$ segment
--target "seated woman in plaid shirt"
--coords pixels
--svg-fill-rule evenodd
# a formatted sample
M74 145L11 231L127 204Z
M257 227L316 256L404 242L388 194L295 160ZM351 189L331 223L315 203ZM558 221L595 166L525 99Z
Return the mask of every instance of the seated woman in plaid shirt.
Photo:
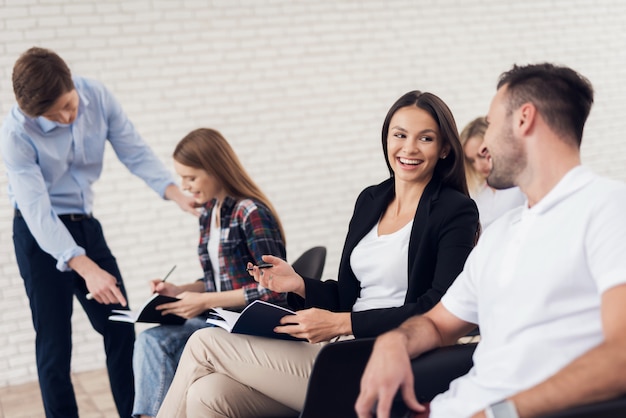
M142 332L137 338L133 362L136 395L133 410L133 416L155 416L172 380L182 351L190 335L196 330L206 326L204 312L213 307L242 308L256 299L266 300L283 306L286 302L285 294L276 293L262 287L246 272L247 263L259 264L263 254L271 254L286 260L284 232L276 212L268 199L246 172L231 147L219 132L211 129L198 129L189 133L176 147L173 155L176 172L181 176L183 189L191 193L197 203L202 205L204 209L200 217L200 240L198 252L204 275L202 279L186 285L177 285L157 279L151 282L151 291L178 297L180 301L159 306L166 313L171 313L188 318L184 325L161 325Z

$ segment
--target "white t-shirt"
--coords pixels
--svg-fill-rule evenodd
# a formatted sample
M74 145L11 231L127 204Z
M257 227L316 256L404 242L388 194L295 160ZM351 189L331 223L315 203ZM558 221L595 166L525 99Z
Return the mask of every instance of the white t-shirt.
M378 235L378 222L372 229L353 249L350 259L351 266L356 278L360 281L361 287L360 295L353 306L353 311L357 312L372 309L403 306L408 286L408 249L413 222L411 221L394 233L383 235Z
M526 197L517 186L507 189L495 190L485 184L477 194L473 196L479 211L479 216L481 224L483 230L499 217L511 209L524 205L526 201Z
M467 261L464 270L441 300L443 304L452 314L466 321L480 324L481 340L474 354L474 366L467 375L453 381L448 391L436 397L431 404L431 418L468 417L492 403L542 382L576 358L603 341L600 307L602 293L612 287L626 282L626 184L599 177L580 165L569 172L543 199L530 209L524 207L511 211L493 223L480 239Z
M220 234L221 230L217 224L217 212L219 211L219 207L217 205L213 207L210 220L211 224L211 231L207 245L207 250L212 267L215 286L215 291L220 293L221 287L221 282L219 264L219 256Z

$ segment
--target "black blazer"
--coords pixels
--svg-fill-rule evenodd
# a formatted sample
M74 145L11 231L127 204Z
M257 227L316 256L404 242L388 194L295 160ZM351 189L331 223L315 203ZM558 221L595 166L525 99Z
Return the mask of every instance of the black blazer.
M463 268L466 259L474 245L479 224L477 207L472 199L453 189L442 185L438 179L433 178L423 192L415 216L410 237L408 267L408 286L404 306L355 312L351 316L353 332L356 338L375 337L398 326L411 316L423 313L434 307ZM338 280L319 281L305 278L306 300L294 294L289 294L288 299L290 305L294 310L315 307L338 312L350 312L360 293L361 287L350 266L350 256L353 249L378 221L394 197L394 179L389 179L378 185L367 187L358 197L349 227L340 262Z

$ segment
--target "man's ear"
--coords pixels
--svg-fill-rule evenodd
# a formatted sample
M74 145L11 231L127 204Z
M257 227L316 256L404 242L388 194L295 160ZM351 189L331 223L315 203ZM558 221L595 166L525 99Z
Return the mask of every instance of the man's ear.
M537 114L537 110L534 104L529 102L521 105L519 109L515 112L516 118L516 125L515 127L520 135L528 135L533 128L536 121Z

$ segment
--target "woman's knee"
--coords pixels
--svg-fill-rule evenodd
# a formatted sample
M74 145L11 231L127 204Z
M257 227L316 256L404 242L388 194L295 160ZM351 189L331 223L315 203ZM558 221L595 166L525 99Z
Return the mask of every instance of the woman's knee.
M223 407L227 407L226 395L219 384L212 384L222 379L215 379L209 375L195 381L189 388L187 392L187 417L228 417L229 415Z
M230 334L218 328L204 328L196 331L189 337L185 346L185 351L191 351L195 353L203 353L207 355L227 343L226 338L232 334Z

